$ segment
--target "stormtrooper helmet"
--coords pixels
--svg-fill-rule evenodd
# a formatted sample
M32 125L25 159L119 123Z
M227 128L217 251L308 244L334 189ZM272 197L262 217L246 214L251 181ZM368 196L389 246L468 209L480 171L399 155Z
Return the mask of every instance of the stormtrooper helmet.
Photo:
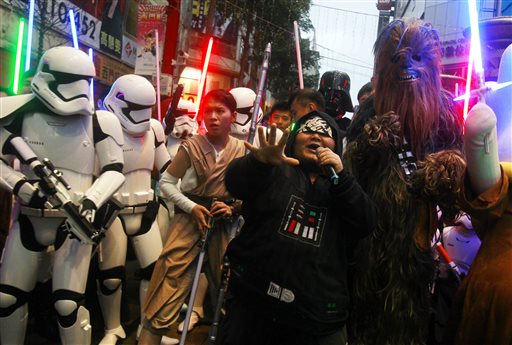
M253 108L256 97L256 93L252 90L248 88L244 87L237 87L239 88L234 88L228 91L233 95L237 104L237 110L236 108L237 115L236 120L231 126L231 135L243 140L247 139L250 129L251 121L253 113ZM261 107L258 114L257 123L258 123L262 120L263 116L263 112Z
M42 56L35 74L32 80L31 85L32 92L54 113L60 115L92 115L94 111L93 103L91 102L92 96L90 92L90 83L95 74L95 68L93 63L86 53L78 49L63 46L49 49Z
M128 74L118 78L114 83L104 101L105 108L115 114L118 118L125 132L135 135L139 135L144 133L150 129L150 122L152 111L152 107L156 102L156 93L154 88L150 82L144 77L132 74Z
M481 242L473 228L470 217L464 213L456 220L454 226L444 228L442 236L443 236L443 243L446 250L449 255L464 274L467 274L471 265L477 254L481 244Z
M197 106L192 102L188 100L181 99L178 103L173 129L170 135L171 135L177 139L185 139L197 133L198 128L198 124L194 117L197 110Z

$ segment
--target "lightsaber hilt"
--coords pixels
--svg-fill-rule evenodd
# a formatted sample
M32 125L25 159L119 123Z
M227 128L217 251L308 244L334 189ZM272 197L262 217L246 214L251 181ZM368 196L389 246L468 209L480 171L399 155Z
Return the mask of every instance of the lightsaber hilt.
M446 251L440 242L436 243L436 248L438 252L443 259L449 266L451 270L459 282L461 279L461 273L459 268Z
M208 345L214 345L217 339L217 335L220 324L221 312L225 297L228 287L230 271L230 264L229 260L227 256L225 256L223 261L221 283L220 287L213 319L209 334L208 341Z
M254 140L260 107L262 96L266 80L266 75L268 70L271 54L271 45L272 44L268 43L265 50L264 55L260 78L257 93L253 107L253 113L252 113L250 129L249 136L247 141L252 144Z
M300 41L298 25L297 21L293 21L294 27L294 34L296 51L297 67L298 71L299 85L300 89L303 89L304 87L303 77L302 66L301 58Z

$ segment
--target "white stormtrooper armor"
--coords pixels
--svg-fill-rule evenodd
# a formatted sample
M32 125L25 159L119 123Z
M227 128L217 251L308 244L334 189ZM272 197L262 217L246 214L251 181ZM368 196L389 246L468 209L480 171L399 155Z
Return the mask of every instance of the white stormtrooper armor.
M29 95L1 98L0 143L0 186L14 193L21 204L20 214L14 221L8 236L0 270L0 343L5 344L23 344L27 322L27 297L35 286L39 263L48 246L54 245L55 249L53 272L53 298L58 317L61 342L65 344L89 344L91 337L89 312L82 306L92 248L91 244L83 244L62 229L68 215L62 209L49 207L39 190L43 185L32 169L38 160L50 159L70 186L68 195L74 205L78 205L81 215L93 221L95 210L100 208L123 183L122 130L115 116L107 112L94 113L91 106L89 86L90 79L95 75L94 65L84 52L70 47L56 47L48 50L42 57L32 84L33 95ZM21 162L21 171L17 172L10 166L16 156ZM96 168L101 171L93 184L93 173Z
M236 120L231 126L231 135L241 140L246 140L249 135L250 128L253 111L254 102L256 98L256 93L252 89L244 87L239 87L228 90L234 97L237 104L237 110L236 108L237 116ZM257 120L257 123L260 123L263 117L263 112L260 107Z
M236 120L233 124L232 122L230 135L241 140L248 140L251 125L251 121L253 114L253 108L256 97L256 93L251 89L244 87L239 87L229 90L235 99L237 104L237 110L236 108L237 116ZM263 117L263 112L260 107L256 124L260 124ZM277 128L276 135L276 140L279 141L283 132ZM254 145L259 147L259 138L257 133L254 138Z
M57 47L47 51L41 59L38 70L31 83L32 92L55 114L64 115L74 115L78 114L87 115L91 115L94 111L91 100L92 96L89 91L89 86L92 79L95 75L95 68L87 54L70 53L69 47Z
M100 345L115 344L119 338L126 338L120 321L121 287L127 248L127 235L131 240L143 274L140 289L140 304L142 308L148 283L155 263L162 250L162 242L158 225L155 219L159 208L151 186L151 173L154 166L162 173L170 163L170 158L165 146L165 136L162 126L157 120L151 119L151 107L156 103L156 93L150 82L141 76L129 74L122 76L116 80L104 101L104 105L118 117L124 130L124 141L123 152L125 164L123 170L126 180L124 184L113 197L125 205L118 218L112 225L101 245L102 258L99 263L98 296L105 323L105 335Z
M463 214L456 220L454 225L443 229L443 245L449 256L455 263L463 275L467 275L470 267L480 247L481 242L473 228L471 221L467 214Z
M111 90L104 100L104 106L117 116L125 132L136 136L146 132L150 129L151 109L156 102L156 95L153 86L144 78L140 76L132 74L128 74L117 79L112 86Z
M196 120L194 120L194 116L197 110L197 106L191 101L180 99L178 103L174 125L173 129L167 139L167 148L172 160L174 158L180 145L183 140L196 134L198 130L198 124Z

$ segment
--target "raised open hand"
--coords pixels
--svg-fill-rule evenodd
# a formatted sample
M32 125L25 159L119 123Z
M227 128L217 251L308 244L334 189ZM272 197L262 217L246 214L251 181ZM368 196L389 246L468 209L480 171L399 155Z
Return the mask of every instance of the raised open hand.
M278 166L283 164L298 165L299 161L293 158L287 157L284 153L285 146L290 133L289 129L285 130L280 140L276 144L276 127L273 123L270 128L270 132L267 140L264 132L264 128L258 125L258 134L260 145L260 147L256 147L247 142L244 143L247 149L252 152L256 159L263 163L265 163Z

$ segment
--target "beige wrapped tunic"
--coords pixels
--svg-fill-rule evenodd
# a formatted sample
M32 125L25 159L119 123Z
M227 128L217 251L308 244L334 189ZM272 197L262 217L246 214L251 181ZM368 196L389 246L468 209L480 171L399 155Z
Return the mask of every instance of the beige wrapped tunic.
M143 308L146 319L143 324L155 333L166 334L170 331L170 327L178 318L181 307L190 292L197 263L195 261L200 251L198 244L201 234L193 222L192 215L178 211L170 223L170 230L162 252L157 262L151 279ZM232 160L245 154L245 148L242 141L230 137L220 159L216 162L216 152L204 135L198 135L187 140L182 143L190 157L191 163L198 177L198 186L187 193L202 198L211 198L226 199L230 197L224 183L224 176L226 168ZM212 289L216 289L220 282L220 270L223 256L229 240L229 235L224 222L217 222L210 238L207 252L208 264L205 268Z

